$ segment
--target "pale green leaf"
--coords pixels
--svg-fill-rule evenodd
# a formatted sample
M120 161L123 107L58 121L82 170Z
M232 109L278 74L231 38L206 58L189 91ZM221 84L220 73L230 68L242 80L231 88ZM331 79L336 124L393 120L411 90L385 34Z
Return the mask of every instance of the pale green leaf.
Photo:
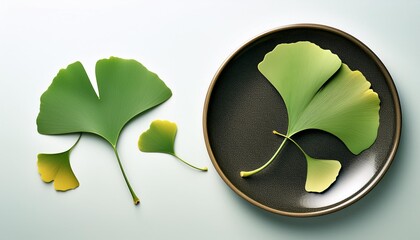
M284 100L287 109L289 120L287 135L291 137L298 132L308 129L319 129L330 133L340 138L353 153L357 154L371 146L376 138L379 125L379 105L380 101L378 95L370 88L370 84L360 71L350 71L347 65L342 64L337 55L333 54L328 50L324 50L311 42L298 42L290 44L279 44L272 52L268 53L264 59L258 66L259 70L278 91Z
M320 193L326 190L336 179L338 175L341 168L341 165L339 161L333 160L316 159L309 156L306 153L305 155L307 162L307 177L306 179L305 190L309 192L316 192Z
M263 61L259 63L258 68L261 73L265 76L281 95L285 103L288 113L289 129L293 129L294 124L298 121L301 114L312 100L319 90L325 83L341 66L341 61L337 55L331 53L331 51L322 49L318 46L309 42L299 42L288 44L279 44L270 52L266 54Z
M174 149L175 139L177 131L177 126L175 123L165 120L154 120L151 124L149 129L141 134L139 138L138 145L140 151L145 152L155 152L169 154L173 156L189 166L202 171L208 171L207 167L201 168L195 166L189 163L177 156Z
M380 101L377 93L370 89L371 84L366 79L360 71L351 71L347 65L342 64L341 68L325 86L321 88L304 110L300 113L300 117L289 129L291 135L297 132L307 129L319 129L330 133L336 136L343 141L352 153L357 154L371 146L376 139L379 125L379 115Z
M377 93L370 89L371 85L360 71L353 71L346 65L342 63L338 56L327 50L322 49L318 46L309 42L297 42L288 44L278 44L272 52L267 53L264 59L257 67L260 71L282 96L288 113L288 127L287 134L282 134L275 131L273 132L285 138L281 145L270 160L259 168L251 171L241 171L241 177L248 177L266 168L276 157L283 147L286 140L294 142L304 154L307 160L308 168L306 190L312 192L321 192L327 189L335 180L341 167L340 161L332 160L322 160L311 157L291 138L296 133L310 129L318 129L334 135L342 141L352 153L357 154L370 147L376 141L379 125L379 117L380 101Z

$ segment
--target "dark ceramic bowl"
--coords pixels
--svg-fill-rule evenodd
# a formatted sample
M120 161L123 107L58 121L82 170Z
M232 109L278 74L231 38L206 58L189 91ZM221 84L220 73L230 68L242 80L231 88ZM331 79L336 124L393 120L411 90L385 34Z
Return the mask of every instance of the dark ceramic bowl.
M204 134L208 152L215 168L226 184L247 201L268 211L284 215L300 217L321 215L339 210L355 202L369 192L381 179L391 164L398 146L401 130L401 112L398 95L391 77L383 64L373 52L357 39L339 30L326 26L310 24L301 24L288 26L273 30L256 37L234 52L218 70L209 88L204 108L203 121ZM258 63L262 61L265 55L280 43L290 43L299 41L310 41L325 49L329 49L340 57L353 70L360 70L372 84L372 89L378 93L381 101L380 116L380 123L377 140L370 148L357 155L353 155L337 137L323 132L314 130L301 132L293 138L313 157L340 160L342 168L336 182L322 194L305 192L306 161L294 144L288 144L271 165L261 172L249 178L241 178L239 174L241 170L252 170L262 165L273 155L280 143L279 137L272 134L272 129L285 133L287 129L287 112L281 96L257 69Z

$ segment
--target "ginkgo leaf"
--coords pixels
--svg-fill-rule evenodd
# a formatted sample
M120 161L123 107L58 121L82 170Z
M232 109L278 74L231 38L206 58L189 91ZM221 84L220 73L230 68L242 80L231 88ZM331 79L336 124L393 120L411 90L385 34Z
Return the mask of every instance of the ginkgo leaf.
M342 64L338 56L310 42L299 42L290 44L280 44L271 52L267 54L262 62L258 65L258 69L277 90L284 100L289 118L287 135L291 136L306 129L319 129L330 133L340 138L353 153L357 154L371 146L376 138L379 125L379 97L370 87L371 85L360 71L351 71L347 65Z
M142 152L156 152L169 154L173 155L175 154L174 147L175 139L177 131L177 125L172 122L164 120L154 120L150 125L149 129L141 134L139 138L138 144L139 148Z
M290 141L294 143L304 155L307 161L307 174L305 186L305 190L309 192L316 192L320 193L326 190L336 179L338 175L341 168L341 164L338 160L333 160L317 159L310 156L306 153L298 143L291 138L274 130L273 133L277 135L281 136ZM283 145L285 141L281 144Z
M154 120L151 124L149 129L141 134L139 138L138 145L140 151L145 152L155 152L169 154L173 156L189 166L202 171L208 171L207 167L201 168L195 166L189 163L177 156L174 149L175 139L177 131L177 126L175 123L165 120Z
M136 116L162 103L171 97L171 91L159 77L147 69L137 61L111 57L112 58L99 60L96 64L96 75L99 97L95 92L85 70L80 62L71 63L66 69L61 69L47 90L42 94L40 110L37 120L38 132L42 134L61 134L86 132L98 135L111 144L128 187L136 204L139 202L127 179L117 152L117 144L120 133L125 125Z
M285 139L271 159L261 167L252 171L244 171L240 173L242 177L250 176L260 171L269 165L280 152L286 140L290 140L293 135L299 132L310 129L318 129L334 135L342 141L353 154L358 154L372 145L376 139L379 126L379 117L380 101L377 93L370 89L371 85L360 71L353 71L346 65L342 63L338 56L334 54L329 50L325 50L310 42L297 42L289 44L279 44L270 52L265 55L264 60L257 65L259 70L281 95L286 106L288 117L288 127L287 134L281 134ZM308 166L308 171L306 187L307 191L322 192L334 181L341 167L340 162L333 160L316 160L308 155L300 148L307 158Z
M339 70L325 87L321 88L312 100L300 114L299 118L293 126L289 128L290 135L306 129L319 129L330 133L336 136L343 141L352 153L357 154L371 146L376 139L379 125L379 115L380 101L377 93L370 89L370 84L360 71L351 71L347 65L343 64Z
M58 191L65 191L77 188L80 185L71 167L69 158L72 150L79 140L80 136L75 144L69 149L61 153L51 154L38 154L38 161L37 163L39 172L43 181L49 183L54 181L54 188Z
M305 154L307 162L307 175L305 187L305 190L309 192L316 192L320 193L326 190L336 179L338 175L341 168L341 165L339 161L333 160L316 159L309 156L309 155Z
M76 188L80 185L72 170L70 165L69 158L69 151L55 154L38 154L38 170L40 174L43 181L48 183L54 181L54 188L59 191L65 191Z
M60 134L80 132L89 132L103 137L115 148L120 133L125 124L134 117L147 110L160 104L170 98L172 94L170 90L156 74L149 71L137 61L110 57L112 58L99 60L96 64L96 74L99 96L97 96L93 88L84 68L80 62L75 62L59 72L48 89L41 97L41 103L40 112L37 119L38 131L42 134Z
M300 114L312 100L319 90L325 83L341 66L341 61L337 55L331 53L331 51L322 49L318 46L309 42L299 42L288 44L280 44L275 47L274 50L266 54L263 61L258 64L258 69L276 89L282 97L286 105L288 116L289 129L293 129L295 124L299 119Z

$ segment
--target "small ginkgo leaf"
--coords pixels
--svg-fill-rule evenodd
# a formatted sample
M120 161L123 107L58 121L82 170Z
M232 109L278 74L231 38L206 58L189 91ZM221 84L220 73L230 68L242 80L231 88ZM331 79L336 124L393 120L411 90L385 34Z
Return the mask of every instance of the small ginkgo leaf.
M71 148L66 151L59 153L51 154L47 154L43 153L38 155L38 159L37 163L39 172L43 181L47 183L54 181L54 188L58 191L65 191L77 188L80 185L71 167L69 158L70 154L73 149L77 144L80 139L80 135L75 144Z
M305 157L307 161L307 174L305 186L305 190L309 192L315 192L320 193L326 190L336 179L338 175L341 168L341 163L336 160L331 160L317 159L310 156L306 153L298 143L291 138L274 130L273 133L279 136L284 137L285 140L288 140L295 144ZM284 144L284 140L282 144Z
M335 181L338 175L341 168L340 162L335 160L330 160L316 159L309 156L305 155L307 162L307 176L306 180L305 189L308 192L316 192L320 193L328 189L331 184Z
M40 174L43 181L48 183L54 181L54 188L59 191L65 191L73 189L78 187L79 183L71 168L69 160L69 151L55 154L38 154L38 170Z
M172 122L164 120L155 120L150 124L150 128L146 131L141 134L138 143L139 149L143 152L155 152L164 153L168 154L173 155L175 154L174 147L175 139L177 131L177 125Z
M38 132L42 134L60 134L88 132L102 137L112 146L125 181L136 205L140 201L131 187L120 160L117 149L117 144L121 131L130 120L142 113L164 102L171 97L172 92L156 74L150 71L137 61L111 57L112 58L99 60L96 64L95 70L98 89L98 96L93 88L84 68L80 62L71 63L66 69L61 69L47 90L42 94L40 110L37 120Z
M169 154L173 156L189 166L198 170L207 171L208 169L207 167L201 168L195 166L189 163L177 156L174 150L175 139L177 131L177 126L175 123L165 120L154 120L151 124L149 129L141 134L139 138L138 145L140 151L145 152L155 152Z

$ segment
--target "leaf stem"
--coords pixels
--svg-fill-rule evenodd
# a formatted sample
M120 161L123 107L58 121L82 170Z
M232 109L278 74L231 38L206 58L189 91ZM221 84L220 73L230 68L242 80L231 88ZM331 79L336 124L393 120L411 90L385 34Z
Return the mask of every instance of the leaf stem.
M304 150L303 150L299 144L290 137L286 135L280 133L275 130L273 130L273 134L278 135L284 137L284 138L289 140L294 143L305 156L308 156Z
M198 170L203 171L208 171L208 168L206 167L200 168L193 165L187 162L179 157L175 154L170 154L182 162L191 167Z
M136 195L129 182L122 165L120 160L118 152L116 148L117 147L113 147L114 152L117 158L119 166L123 175L124 179L131 194L133 199L134 204L137 205L141 202L140 201L138 197Z
M287 139L288 138L284 138L283 142L281 144L274 154L264 165L257 169L250 171L242 171L240 172L240 176L243 178L251 176L261 171L267 167L269 165L270 165L280 152L282 149Z

